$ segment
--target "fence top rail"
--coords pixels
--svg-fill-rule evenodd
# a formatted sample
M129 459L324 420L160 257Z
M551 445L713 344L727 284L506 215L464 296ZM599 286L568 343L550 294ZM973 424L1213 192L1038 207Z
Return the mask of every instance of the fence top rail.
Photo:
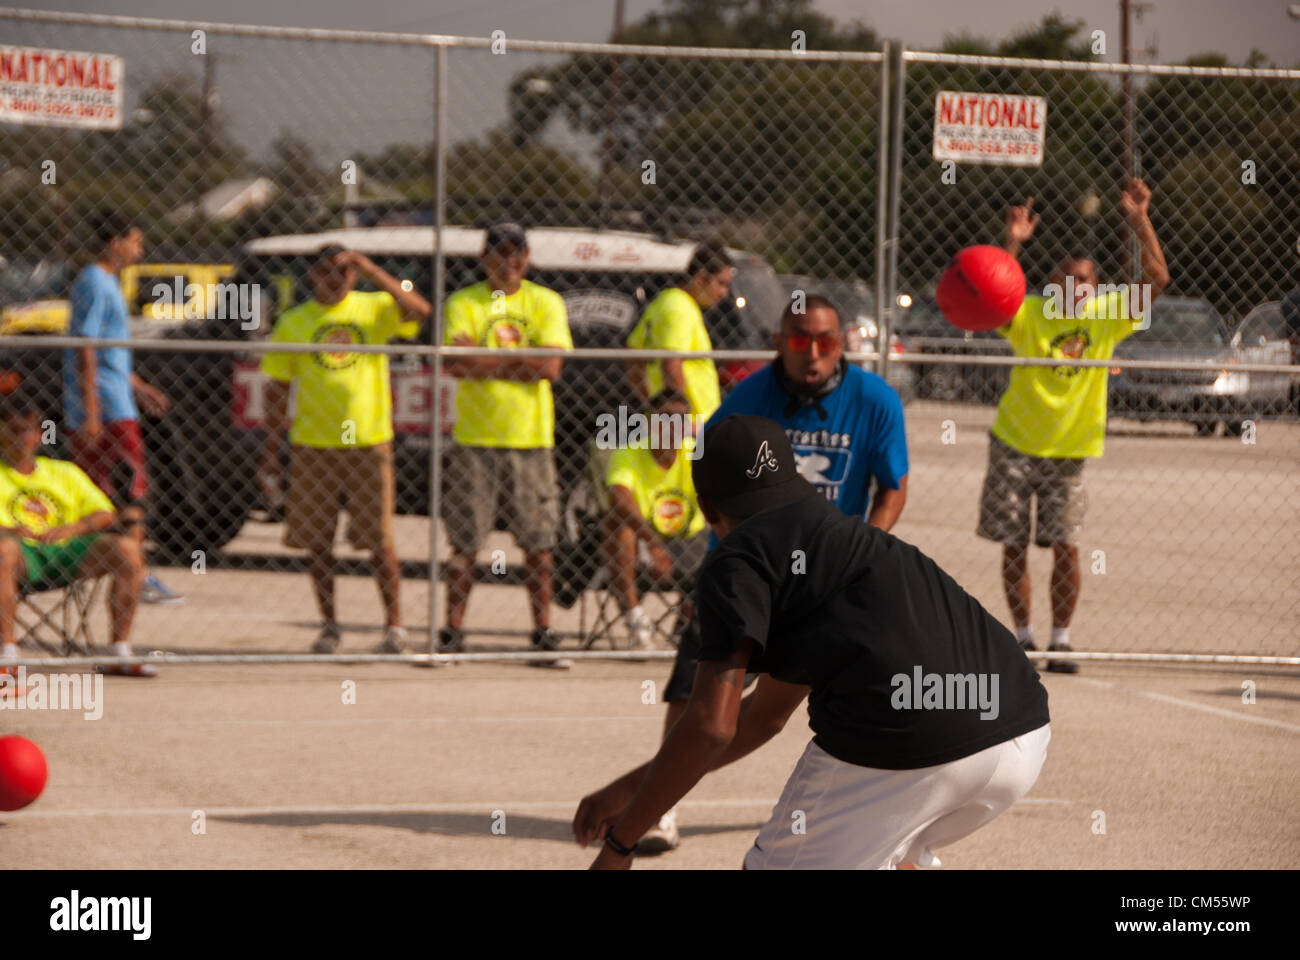
M966 66L987 68L1040 69L1067 72L1080 72L1166 76L1273 79L1300 79L1300 69L1178 65L1174 64L1128 64L1113 62L1085 61L1070 61L961 54L904 50L902 55L905 62Z
M156 340L24 335L17 337L0 337L0 358L7 351L30 349L124 348L179 353L231 353L252 354L287 353L375 353L404 356L445 357L499 356L502 349L479 346L450 346L423 344L352 344L342 349L337 344L232 340ZM1227 363L1222 360L1190 361L1186 360L1080 359L1011 356L999 354L947 354L905 352L890 355L890 362L961 365L1009 366L1096 367L1165 370L1226 370L1233 373L1278 373L1300 375L1300 365L1269 363ZM717 360L771 360L777 355L774 350L732 350L686 351L621 347L565 349L528 347L510 349L512 357L547 359L561 353L566 360L646 360L709 358ZM868 351L844 353L849 360L875 360L879 354Z
M49 11L20 8L0 8L0 19L71 25L185 32L200 30L214 34L266 38L480 49L493 48L495 38L340 29L287 27L208 21L186 20L63 11ZM698 47L531 40L506 36L507 48L519 51L695 59L714 59L880 63L885 55L878 51L847 51Z

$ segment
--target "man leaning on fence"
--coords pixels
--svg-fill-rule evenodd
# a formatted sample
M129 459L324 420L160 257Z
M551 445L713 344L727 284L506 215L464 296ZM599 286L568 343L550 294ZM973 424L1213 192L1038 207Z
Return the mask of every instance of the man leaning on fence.
M703 311L713 307L727 296L735 271L725 247L719 242L700 243L689 261L685 277L680 284L663 290L647 307L628 338L627 346L634 349L660 349L684 352L711 351L713 347L703 317ZM698 430L720 405L720 391L716 365L710 357L627 362L626 367L629 380L643 403L664 388L676 390L686 396Z
M991 430L989 464L982 492L977 534L1003 544L1003 583L1020 644L1025 650L1035 650L1030 625L1031 586L1027 563L1032 503L1037 498L1036 544L1053 549L1051 592L1053 628L1048 651L1070 651L1069 628L1079 595L1081 581L1077 542L1087 503L1082 474L1086 460L1102 456L1107 414L1108 372L1105 367L1053 366L1014 366ZM1013 319L997 331L1008 340L1017 356L1102 360L1112 357L1115 345L1133 332L1140 321L1138 308L1124 292L1098 296L1096 263L1090 253L1074 250L1060 260L1045 296L1029 295ZM1141 245L1142 274L1153 301L1169 283L1169 272L1149 215L1150 188L1134 178L1121 193L1120 207ZM1032 236L1040 218L1032 213L1033 198L1008 210L1005 247L1014 257ZM1057 657L1048 662L1049 671L1077 673L1077 662Z
M473 583L475 556L495 524L500 503L507 528L524 554L526 583L533 621L532 646L546 651L558 648L558 640L549 625L553 572L553 557L559 514L554 447L555 420L551 384L562 372L561 351L573 348L564 300L557 292L524 279L531 257L524 228L515 222L501 222L487 228L482 261L486 279L455 292L446 303L444 340L447 345L485 347L499 352L492 356L457 357L444 362L444 370L458 378L454 442L448 462L442 508L453 555L448 566L448 624L439 631L436 651L450 653L464 651L463 624ZM551 348L554 357L510 357L512 348ZM553 665L568 666L568 661L553 661Z
M134 529L140 519L118 515L106 494L74 463L35 455L42 445L42 410L33 389L21 385L15 393L0 397L0 656L17 659L19 652L15 640L15 622L21 587L37 591L57 589L77 580L107 576L112 578L109 600L112 654L126 658L133 655L128 639L146 572L143 549ZM155 677L157 668L147 664L122 664L102 668L105 673L135 677ZM0 675L14 673L14 668L0 668Z
M272 342L338 344L337 352L267 353L261 369L271 380L267 395L266 443L261 473L264 482L280 476L282 434L291 383L297 382L296 410L289 433L290 465L284 541L287 546L308 550L310 575L323 625L313 651L333 654L342 642L335 606L333 546L341 503L349 514L348 538L355 548L369 550L385 611L385 635L377 652L396 653L406 648L400 603L400 569L394 539L395 492L391 387L387 354L348 351L355 344L384 344L395 338L412 338L433 310L429 302L364 256L332 243L320 250L309 275L314 299L281 315L271 335ZM378 292L356 291L358 273L380 288Z

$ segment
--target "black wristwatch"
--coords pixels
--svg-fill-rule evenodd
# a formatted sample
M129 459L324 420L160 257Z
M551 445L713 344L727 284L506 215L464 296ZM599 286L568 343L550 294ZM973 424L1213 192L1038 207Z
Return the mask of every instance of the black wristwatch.
M634 847L627 847L620 843L614 836L612 825L607 831L604 838L604 844L623 857L630 857L634 855Z

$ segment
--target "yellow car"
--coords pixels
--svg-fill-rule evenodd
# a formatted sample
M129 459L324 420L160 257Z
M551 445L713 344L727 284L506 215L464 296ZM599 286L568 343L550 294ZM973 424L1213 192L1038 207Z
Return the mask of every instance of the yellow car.
M233 264L179 263L145 263L125 268L118 279L131 317L144 324L178 324L190 320L213 318L217 305L216 286L234 275ZM69 300L63 299L45 299L5 307L0 313L0 336L27 334L62 334L67 332L70 312Z

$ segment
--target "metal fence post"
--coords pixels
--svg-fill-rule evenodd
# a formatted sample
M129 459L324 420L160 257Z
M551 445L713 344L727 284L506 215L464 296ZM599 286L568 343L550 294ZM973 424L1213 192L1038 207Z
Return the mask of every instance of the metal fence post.
M883 358L887 352L886 314L887 276L888 264L886 250L889 235L887 219L891 186L889 165L891 105L890 96L890 66L891 40L882 40L883 59L879 65L880 74L879 97L879 124L877 162L875 276L874 281L877 334L876 341L877 354L876 372L884 377Z
M445 284L444 227L445 213L447 48L439 43L434 49L434 167L433 171L434 203L434 239L432 289L433 318L430 326L433 350L431 386L429 464L429 608L430 652L436 652L440 590L439 561L439 524L441 489L442 356L444 288Z
M890 44L888 61L883 67L894 74L891 132L889 187L889 210L881 214L888 217L888 255L886 272L888 301L880 327L881 348L879 366L880 377L887 377L890 354L890 336L893 329L898 292L898 261L900 241L900 223L901 176L904 133L905 63L903 56L904 44L897 40Z

